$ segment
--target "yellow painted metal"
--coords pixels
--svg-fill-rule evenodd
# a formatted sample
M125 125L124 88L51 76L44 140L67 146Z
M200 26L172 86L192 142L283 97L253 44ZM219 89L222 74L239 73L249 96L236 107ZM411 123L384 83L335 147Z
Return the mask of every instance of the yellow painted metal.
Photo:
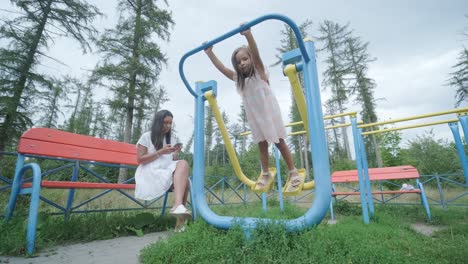
M305 190L310 190L315 188L315 182L313 179L312 181L306 182L304 184L302 189Z
M209 103L211 107L219 128L223 139L225 144L226 149L235 173L240 180L249 187L253 187L255 185L255 181L253 181L246 177L242 171L240 164L237 158L237 156L233 147L223 120L216 101L213 95L213 91L209 91L204 94Z
M308 124L307 113L305 97L300 84L299 79L297 75L297 70L295 65L291 64L289 64L284 68L284 72L285 74L288 78L290 82L294 98L300 115L303 122L304 128L307 132L308 130Z
M348 116L355 117L357 114L357 112L345 112L347 113L342 113L328 116L324 116L324 118L325 120L337 118L337 117Z
M437 116L450 114L455 113L460 113L467 112L468 108L459 108L461 109L456 109L428 114L422 115L418 115L410 117L397 119L380 122L365 124L358 126L360 128L365 128L369 127L382 125L389 124L406 121Z
M450 123L454 122L458 122L458 119L448 119L450 120L446 120L434 122L420 124L407 126L392 128L379 130L364 132L363 131L362 135L368 135L381 133L386 132L401 130L409 129L414 128L429 126L437 125L442 124Z

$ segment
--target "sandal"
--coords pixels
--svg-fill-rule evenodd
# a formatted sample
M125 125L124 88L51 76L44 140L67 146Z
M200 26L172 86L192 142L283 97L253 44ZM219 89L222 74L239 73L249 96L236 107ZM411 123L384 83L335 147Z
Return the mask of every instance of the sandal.
M176 208L172 208L169 213L169 214L178 218L187 219L192 217L192 212L185 207L185 206L181 204L182 205L177 206Z
M261 191L261 192L265 191L269 191L268 190L274 180L274 178L272 174L268 171L269 172L263 172L256 183L255 186L254 190L258 192Z
M303 180L304 180L303 177L300 176L297 170L298 169L294 169L289 171L289 185L288 192L292 192L294 191L304 183Z

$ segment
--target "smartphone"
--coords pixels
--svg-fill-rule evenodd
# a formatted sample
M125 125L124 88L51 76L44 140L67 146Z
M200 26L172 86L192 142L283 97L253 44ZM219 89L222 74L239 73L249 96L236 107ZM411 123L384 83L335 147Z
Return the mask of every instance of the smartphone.
M181 148L182 147L182 143L177 143L172 146L176 148Z

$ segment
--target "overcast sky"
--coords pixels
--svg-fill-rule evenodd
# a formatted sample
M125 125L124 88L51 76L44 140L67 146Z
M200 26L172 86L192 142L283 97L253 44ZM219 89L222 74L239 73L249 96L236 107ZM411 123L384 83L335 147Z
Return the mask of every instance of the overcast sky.
M445 85L457 57L468 38L461 33L468 25L468 0L424 0L412 1L404 0L382 1L365 0L357 1L342 0L316 1L309 0L295 1L264 0L230 1L201 0L197 1L173 0L166 9L171 10L175 24L168 44L158 40L169 60L160 77L160 82L169 92L170 101L163 106L174 113L176 127L183 142L187 141L193 130L194 102L193 97L186 89L179 76L178 65L180 58L187 52L199 46L205 41L212 40L237 27L241 22L249 21L267 14L275 13L289 16L297 25L309 18L314 23L310 28L309 35L317 36L318 24L326 19L342 24L350 23L355 35L370 43L368 52L377 60L370 65L368 76L376 81L375 97L379 99L377 106L379 121L454 109L454 88ZM217 80L219 95L218 102L222 110L226 111L232 121L237 120L240 104L240 99L235 90L233 83L215 70L203 51L185 61L185 73L188 80L192 85L199 80ZM64 62L69 66L50 63L49 71L59 74L69 74L79 77L85 77L88 69L93 69L99 58L93 54L82 55L77 44L71 40L57 40L50 50L50 55ZM268 20L252 28L264 63L270 66L275 60L276 48L280 46L280 32L283 28L283 23L275 20ZM278 67L269 68L271 86L281 105L285 122L289 122L290 92L288 81L282 74L282 70ZM96 0L94 2L107 17L96 21L97 28L113 27L117 19L116 1ZM237 35L215 46L214 51L225 64L230 65L230 57L233 49L246 43L242 36ZM447 125L433 127L438 137L450 137L450 131ZM404 139L409 139L430 129L422 128L403 131ZM323 79L321 73L324 69L323 58L318 57L319 83ZM360 111L360 107L351 103L347 106L349 111ZM328 98L328 93L322 93L322 103ZM105 96L105 91L97 91L98 96ZM455 118L454 114L439 119Z

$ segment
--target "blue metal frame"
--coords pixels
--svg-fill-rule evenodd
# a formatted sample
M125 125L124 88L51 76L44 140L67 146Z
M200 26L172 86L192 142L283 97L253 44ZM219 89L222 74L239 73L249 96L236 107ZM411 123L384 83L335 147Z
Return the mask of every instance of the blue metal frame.
M183 68L185 60L190 56L200 51L261 22L270 19L277 19L287 23L295 33L303 59L303 67L305 86L305 93L309 126L309 134L312 157L316 186L316 196L311 207L303 216L296 219L279 221L283 223L288 231L299 231L311 226L319 224L326 215L331 198L331 187L330 172L323 118L315 57L315 48L312 42L304 43L299 29L296 24L286 17L279 15L267 15L254 20L211 41L185 54L179 62L179 73L188 91L195 97L195 116L193 182L194 202L201 217L209 224L221 229L228 229L239 222L248 238L251 230L261 223L274 221L270 219L252 218L240 218L216 215L209 207L204 197L203 191L205 170L204 165L204 109L205 101L202 82L196 83L196 92L192 89L185 77Z

